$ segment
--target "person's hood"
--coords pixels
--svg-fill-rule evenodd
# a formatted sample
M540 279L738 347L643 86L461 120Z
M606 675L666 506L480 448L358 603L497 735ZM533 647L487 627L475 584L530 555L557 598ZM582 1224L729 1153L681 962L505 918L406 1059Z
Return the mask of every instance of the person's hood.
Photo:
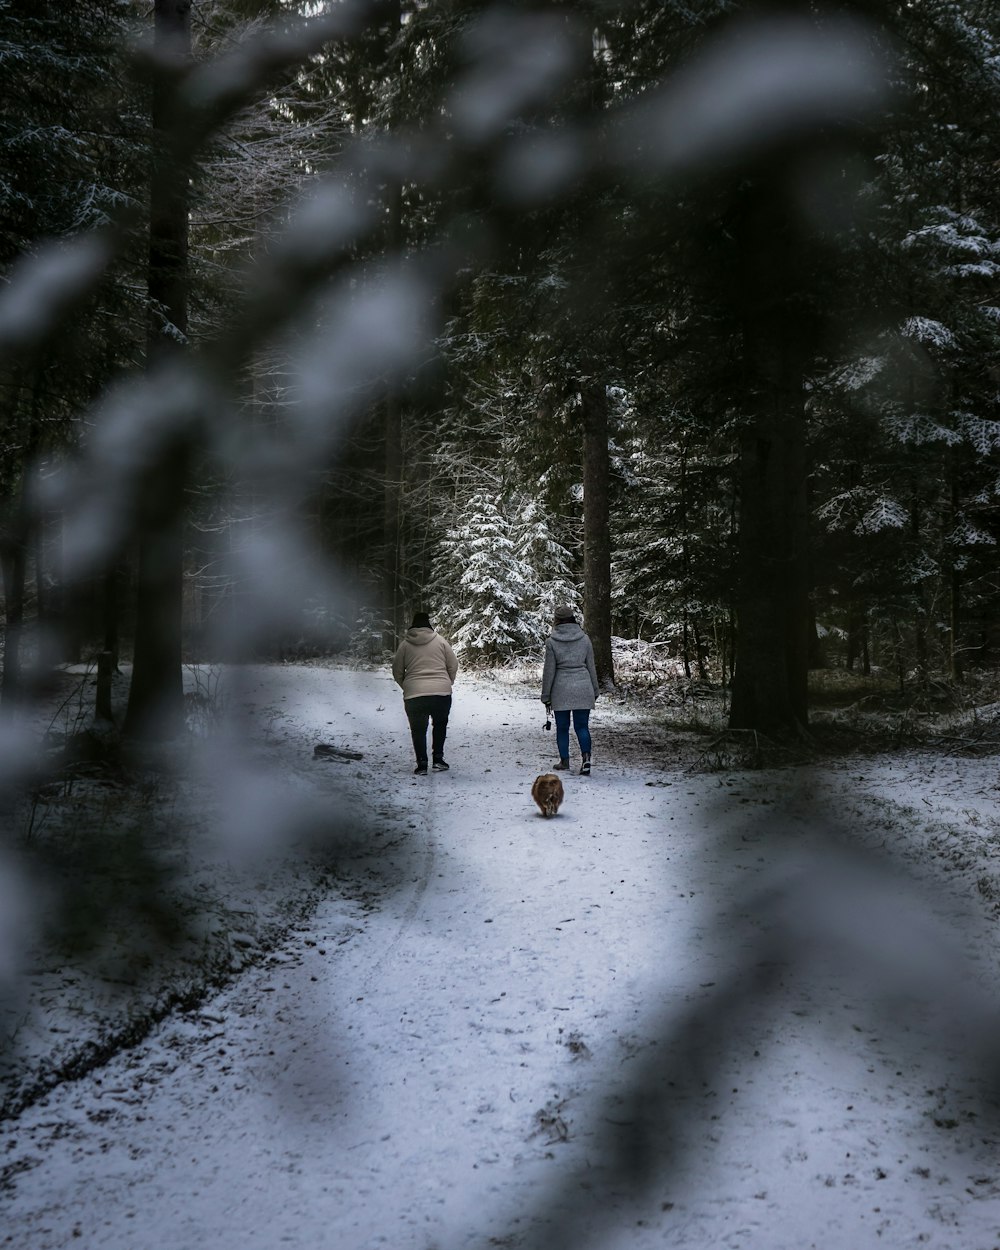
M427 645L435 636L435 629L428 627L409 627L405 634L405 641L415 646Z
M570 642L575 641L585 636L584 632L580 625L574 622L564 622L555 626L551 632L551 636L555 641Z

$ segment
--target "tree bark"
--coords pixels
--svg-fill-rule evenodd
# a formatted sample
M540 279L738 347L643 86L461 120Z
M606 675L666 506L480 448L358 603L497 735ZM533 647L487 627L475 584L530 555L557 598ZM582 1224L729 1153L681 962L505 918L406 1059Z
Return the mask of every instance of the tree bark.
M68 577L64 552L65 534L65 516L61 510L54 515L50 563L55 588L50 600L55 612L60 650L59 657L62 662L74 664L81 661L83 646L82 614L79 606L82 599L82 588L79 581Z
M925 584L921 578L914 586L914 603L913 626L915 667L918 683L925 686L929 678L928 619L927 594ZM911 506L910 524L914 541L919 547L921 543L922 514L919 502L914 501Z
M132 676L123 731L127 737L153 741L174 738L183 728L182 622L184 494L190 453L180 432L163 449L143 493L139 523L140 538L137 577L136 626ZM174 88L160 75L154 80L152 96L152 167L148 277L150 316L147 343L147 368L153 370L182 349L186 339L188 319L188 241L189 179L186 164L175 157L178 120ZM191 57L191 0L154 0L154 40L160 58L174 61L183 70Z
M119 671L121 625L121 586L126 574L124 563L116 563L104 573L103 588L103 613L104 633L103 650L111 654L115 673Z
M386 649L395 649L401 630L399 589L400 581L400 560L403 458L402 453L402 426L401 407L397 395L391 394L386 397L384 418L385 468L383 531L383 585L382 589L384 633L383 643Z
M609 523L609 497L610 463L608 440L608 400L604 384L589 382L581 387L583 434L584 557L585 628L593 644L596 672L602 689L614 689L614 674L612 652L611 568L611 549Z
M695 643L696 659L698 670L699 680L706 683L709 679L709 675L706 663L704 641L699 628L697 618L693 623L693 631Z
M13 711L23 698L25 683L22 668L22 647L24 631L28 554L32 539L32 509L29 497L33 477L37 471L35 460L39 445L40 379L38 375L30 395L27 437L19 479L8 504L9 509L6 524L0 538L0 564L2 570L5 610L5 621L2 682L0 686L0 703L5 711Z
M961 642L962 614L963 610L962 587L962 577L953 549L949 552L948 567L949 629L949 663L951 680L956 683L961 683L964 679L964 665ZM958 519L960 508L960 494L956 468L952 462L951 469L949 528L954 529Z
M389 650L395 649L402 629L400 592L403 489L403 428L401 404L398 394L391 390L386 396L384 414L384 468L385 474L383 520L383 579L382 592L383 646ZM395 179L388 189L386 232L387 256L390 264L398 264L404 240L403 191L401 180ZM392 0L387 7L387 31L389 47L397 36L402 22L401 0ZM398 95L391 111L390 120L394 120L400 111ZM401 67L387 63L387 72L392 73Z
M817 620L814 606L810 602L809 609L808 638L808 668L812 670L827 668L826 650L819 629L819 624Z
M852 596L848 601L846 666L849 671L853 671L855 662L860 659L862 673L866 676L870 675L870 666L867 637L868 631L868 612L866 603Z
M114 719L112 703L112 678L116 667L113 655L108 651L103 651L98 654L97 663L97 679L95 709L95 719L100 722L113 723Z
M46 548L47 522L47 510L38 502L32 537L32 552L35 576L36 617L39 635L40 650L45 652L44 661L41 653L39 659L40 668L47 663L53 652L53 648L47 639L52 627L52 616L49 589L46 584L47 564Z
M807 672L809 623L803 341L798 294L801 270L790 213L774 180L769 180L746 189L741 238L743 338L747 424L742 435L740 473L739 579L735 668L729 727L773 733L803 732L808 720Z
M65 659L66 643L59 582L54 574L52 530L53 510L43 504L41 491L36 491L32 531L33 558L35 577L37 636L37 669L41 676ZM31 469L37 487L41 482L41 463L36 460Z
M26 510L24 500L24 484L22 480L14 507L14 515L0 546L0 564L2 568L5 611L5 624L2 684L0 688L0 703L5 713L15 710L21 699L23 684L22 680L21 649L24 621L26 570Z

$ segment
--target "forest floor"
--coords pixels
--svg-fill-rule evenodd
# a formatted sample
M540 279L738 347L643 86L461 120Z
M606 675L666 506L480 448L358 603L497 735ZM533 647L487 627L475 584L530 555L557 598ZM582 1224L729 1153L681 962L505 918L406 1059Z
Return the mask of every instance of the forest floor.
M459 680L449 737L450 773L414 778L400 696L387 673L303 663L195 675L203 733L194 746L132 762L127 776L91 774L38 794L23 816L19 840L48 872L44 907L64 920L27 949L20 998L5 1009L7 1111L0 1148L0 1244L23 1250L290 1247L399 1250L722 1247L744 1250L859 1250L880 1245L986 1250L1000 1245L1000 1117L996 1093L1000 791L996 759L948 753L982 738L987 715L932 744L791 758L711 732L704 708L602 699L594 715L595 775L567 777L562 812L544 821L530 801L530 783L554 758L535 693L507 673ZM313 758L318 741L360 754L362 759Z

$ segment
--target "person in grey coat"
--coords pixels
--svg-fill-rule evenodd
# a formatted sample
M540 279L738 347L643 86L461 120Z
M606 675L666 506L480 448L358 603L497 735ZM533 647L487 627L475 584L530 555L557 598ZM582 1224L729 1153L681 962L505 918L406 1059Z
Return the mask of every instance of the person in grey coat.
M555 768L561 770L569 769L569 730L571 717L582 755L581 775L590 775L592 742L589 727L589 717L599 695L599 689L591 640L576 622L572 608L560 606L554 612L554 627L546 643L542 680L541 701L554 712L556 723L556 739L560 758Z

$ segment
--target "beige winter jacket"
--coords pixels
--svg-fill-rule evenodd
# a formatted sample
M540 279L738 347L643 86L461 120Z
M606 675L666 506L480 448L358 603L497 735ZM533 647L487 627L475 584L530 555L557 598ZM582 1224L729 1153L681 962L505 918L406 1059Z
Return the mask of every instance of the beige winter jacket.
M458 669L457 659L449 643L432 629L425 627L411 627L406 633L393 658L392 671L394 679L402 688L404 700L423 695L450 695Z

